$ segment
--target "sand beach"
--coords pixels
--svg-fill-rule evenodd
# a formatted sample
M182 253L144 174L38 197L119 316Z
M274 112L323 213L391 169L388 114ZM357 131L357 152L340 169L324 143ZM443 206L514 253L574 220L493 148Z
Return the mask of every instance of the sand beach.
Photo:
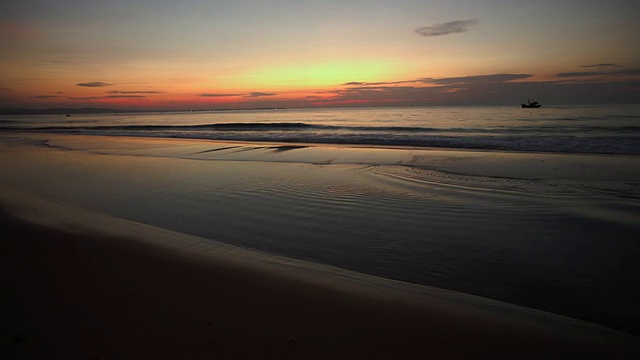
M588 218L619 225L621 239L635 234L633 205L638 175L635 156L551 155L418 149L277 144L254 144L192 140L7 133L1 135L0 170L0 203L2 210L3 352L16 359L211 359L306 359L489 358L542 358L551 356L634 359L640 354L640 338L627 332L590 321L453 290L361 272L357 261L345 262L350 268L310 260L308 253L330 251L313 246L313 230L323 236L323 228L305 224L304 219L341 215L345 224L334 223L348 241L348 227L360 225L358 216L346 217L358 199L354 180L382 203L371 202L369 216L375 218L377 209L401 201L409 210L431 199L449 199L455 190L471 208L485 206L477 199L478 191L507 207L513 206L512 195L550 198L566 207L577 182L605 194L612 186L633 200L615 205L613 213L586 201L578 212ZM308 243L292 256L273 237L286 221L296 221L284 235ZM159 198L172 198L171 209L183 209L166 215L152 202ZM195 226L190 220L205 209L212 218ZM454 214L467 214L455 206L461 197L446 204ZM354 237L376 237L359 226ZM429 195L414 199L428 185ZM376 255L395 253L385 248ZM455 234L467 237L464 227ZM381 217L374 222L391 221Z

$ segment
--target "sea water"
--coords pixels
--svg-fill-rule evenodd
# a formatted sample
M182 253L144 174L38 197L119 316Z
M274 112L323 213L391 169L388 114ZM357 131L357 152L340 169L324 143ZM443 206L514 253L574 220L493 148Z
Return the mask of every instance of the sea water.
M640 105L618 105L614 106L560 106L526 109L511 106L463 107L419 107L320 109L290 109L131 113L107 113L97 114L0 116L0 129L65 132L72 133L251 141L384 145L541 152L640 154Z

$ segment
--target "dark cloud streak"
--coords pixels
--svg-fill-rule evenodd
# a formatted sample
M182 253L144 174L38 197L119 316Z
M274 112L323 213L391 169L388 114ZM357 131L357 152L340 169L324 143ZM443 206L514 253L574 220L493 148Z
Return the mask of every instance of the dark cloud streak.
M276 93L258 92L252 92L245 96L246 97L260 97L273 96L277 95Z
M109 98L111 99L116 98L135 99L145 99L146 97L147 96L139 95L110 95L108 96L103 97L105 98Z
M640 75L640 69L628 69L624 70L605 72L600 71L584 72L573 72L559 73L554 76L562 78L571 77L575 77L598 76L615 76L636 75Z
M475 84L498 83L524 79L532 77L532 74L490 74L488 75L476 75L460 77L438 78L424 78L400 81L384 82L349 82L340 84L344 86L354 86L369 87L406 84L424 84L441 85L464 84Z
M429 86L357 86L335 91L331 97L316 100L316 103L329 105L342 103L359 104L373 104L420 105L488 105L509 104L517 107L526 97L534 97L541 100L546 104L571 104L596 103L636 103L640 102L640 96L636 89L640 89L640 81L616 82L562 82L548 81L544 82L532 81L509 81L514 78L504 77L502 81L476 81L486 74L461 78L453 78L437 79L442 83ZM521 80L530 76L522 73ZM493 79L502 79L499 75ZM468 82L459 82L464 78Z
M467 84L480 84L501 83L516 80L526 79L533 76L530 74L490 74L488 75L477 75L461 77L439 78L428 78L420 79L421 82L438 85Z
M57 95L38 95L36 96L32 96L31 98L39 99L43 99L54 98L61 97Z
M73 97L69 96L66 98L73 100L94 100L115 99L120 99L141 100L146 100L147 98L146 96L138 95L108 95L106 96L102 96L80 97Z
M127 95L132 94L130 95L141 94L161 94L164 92L158 91L126 91L112 90L114 91L109 91L105 93L112 94L120 94Z
M605 67L621 67L621 65L620 64L610 63L600 63L602 64L598 64L584 65L580 67L587 68L594 68L594 67L598 68Z
M76 86L87 87L101 87L110 86L113 84L110 84L102 82L89 82L85 83L80 83L76 84Z
M471 26L475 25L479 22L477 19L471 19L467 20L458 20L445 23L438 23L433 25L420 28L414 30L418 35L427 37L434 36L440 36L459 33L465 32L469 30Z

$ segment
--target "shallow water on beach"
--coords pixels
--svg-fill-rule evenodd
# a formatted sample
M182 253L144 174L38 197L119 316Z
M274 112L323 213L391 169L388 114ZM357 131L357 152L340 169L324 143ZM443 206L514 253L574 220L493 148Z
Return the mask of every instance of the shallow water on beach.
M453 172L454 164L475 158L516 162L509 154L434 152L431 159L422 158L413 150L333 149L178 142L164 143L72 137L32 143L29 151L17 152L1 165L15 170L3 176L3 183L46 197L106 214L279 255L328 264L373 275L470 293L583 319L629 331L640 333L640 298L634 288L640 272L638 239L640 235L638 177L622 176L633 170L620 168L615 174L591 174L591 178L533 178L517 167L513 172L524 176L493 176L492 171L508 171L507 165L496 169L483 169L484 175ZM602 158L576 156L572 162L590 161L592 171ZM550 155L544 158L552 169L563 163ZM609 156L601 161L631 160ZM473 166L463 167L472 173Z

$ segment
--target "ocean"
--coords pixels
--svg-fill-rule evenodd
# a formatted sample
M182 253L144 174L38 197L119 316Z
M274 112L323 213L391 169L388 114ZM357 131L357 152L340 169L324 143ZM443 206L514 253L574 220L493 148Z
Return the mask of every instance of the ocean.
M418 147L539 152L622 154L640 154L640 105L620 105L616 106L558 106L535 109L524 109L512 106L474 107L418 107L319 109L276 109L221 111L163 112L119 114L29 115L16 116L0 115L0 130L24 130L69 133L205 139L221 140L407 146Z
M545 107L531 110L512 107L444 107L254 110L153 113L1 116L0 123L5 147L30 146L41 152L16 150L1 157L3 168L1 183L36 195L105 214L282 256L331 265L372 275L463 292L564 315L640 334L640 296L637 291L640 265L640 106ZM165 141L161 138L232 140L238 143ZM75 137L68 134L109 135L104 138ZM32 142L33 135L46 140Z

